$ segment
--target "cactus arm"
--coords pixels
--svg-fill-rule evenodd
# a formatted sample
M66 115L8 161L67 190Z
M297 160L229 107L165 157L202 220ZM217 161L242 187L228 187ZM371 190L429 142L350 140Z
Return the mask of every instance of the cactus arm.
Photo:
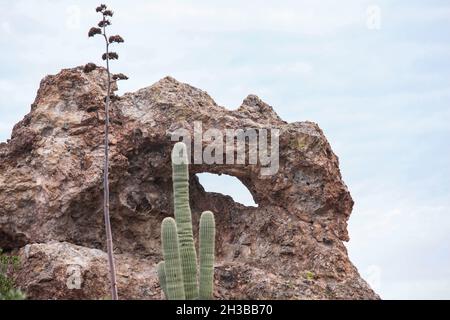
M166 298L168 297L167 290L166 278L165 271L165 263L166 262L162 261L157 264L157 271L158 277L160 284L160 286Z
M189 183L188 162L186 146L184 143L177 143L174 147L172 153L173 184L174 202L174 210L178 233L180 253L186 299L190 300L197 299L199 294L198 290L197 273L197 259L193 235L191 211L189 204Z
M178 239L176 223L173 218L165 218L162 223L162 242L164 261L164 268L165 272L167 297L170 300L185 300L185 295L179 250L178 243Z
M213 297L214 266L215 246L215 222L213 212L206 211L201 215L199 236L200 238L199 246L200 264L199 296L200 300L211 300Z

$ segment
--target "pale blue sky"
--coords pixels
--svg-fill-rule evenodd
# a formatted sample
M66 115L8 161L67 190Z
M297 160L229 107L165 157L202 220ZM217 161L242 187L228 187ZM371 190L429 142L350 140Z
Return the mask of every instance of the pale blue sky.
M256 94L273 106L284 119L290 121L312 120L320 124L340 159L343 176L356 203L349 225L351 240L348 245L351 259L384 298L450 298L450 168L450 5L449 1L356 1L233 1L114 1L107 2L116 12L112 31L123 36L127 42L117 50L122 58L113 64L113 69L128 74L131 80L120 85L122 93L150 85L167 74L205 90L220 104L235 109L250 92ZM13 125L28 112L42 76L91 61L101 63L101 42L86 37L88 28L97 20L94 1L18 0L0 0L0 142L8 139ZM375 5L381 10L380 29L368 26L367 7ZM219 191L222 184L209 178L203 179L208 188Z

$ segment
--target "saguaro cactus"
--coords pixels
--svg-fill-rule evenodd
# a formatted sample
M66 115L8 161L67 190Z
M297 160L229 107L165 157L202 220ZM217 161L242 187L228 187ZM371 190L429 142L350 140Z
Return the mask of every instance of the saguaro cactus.
M192 228L192 218L189 203L189 180L187 150L185 143L177 143L174 147L172 153L173 185L175 220L167 217L162 224L162 245L164 261L157 265L157 269L160 285L168 299L175 300L212 299L213 291L215 232L215 224L213 212L203 212L200 221L200 278L199 282L197 276L198 272L197 259Z
M179 241L179 245L183 275L185 293L188 300L196 299L199 294L197 280L197 261L192 228L192 220L189 202L189 185L188 160L186 147L184 143L177 143L174 147L172 153L172 166L173 172L172 176L173 182L174 206L174 211Z
M157 271L158 277L160 281L160 285L162 290L163 290L164 294L166 297L168 296L166 283L165 268L165 263L166 262L162 261L157 265Z
M212 212L207 211L202 214L200 221L200 227L199 236L200 240L199 244L200 266L199 293L199 298L202 300L208 300L212 298L213 294L214 268L213 263L214 265L215 245L214 247L215 239L215 223L214 216Z
M176 221L172 218L166 218L162 223L162 242L164 261L165 284L167 293L170 299L177 300L185 300L185 293L182 274L179 250L179 242L177 232ZM164 283L163 282L160 278L160 283Z

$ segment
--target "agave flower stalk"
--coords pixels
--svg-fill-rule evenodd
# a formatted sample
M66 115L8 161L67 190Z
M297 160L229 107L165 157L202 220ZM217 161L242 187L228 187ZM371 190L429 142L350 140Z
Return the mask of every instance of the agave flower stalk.
M89 31L88 36L93 37L97 35L102 35L105 41L106 52L102 55L102 59L106 62L107 78L107 94L105 98L105 119L104 142L104 166L103 175L104 203L104 214L106 239L110 277L111 297L114 300L118 300L118 295L116 273L112 232L111 226L110 211L109 175L109 136L110 114L110 105L112 101L111 92L111 86L115 80L125 80L129 79L123 74L115 75L111 75L110 68L110 60L115 60L119 58L117 53L110 51L110 45L114 43L120 43L124 42L123 38L118 35L108 38L107 31L107 27L111 25L111 21L108 19L113 16L113 12L108 9L106 5L102 4L96 8L96 11L102 15L102 20L98 23L98 27L92 27ZM115 95L113 100L117 100Z

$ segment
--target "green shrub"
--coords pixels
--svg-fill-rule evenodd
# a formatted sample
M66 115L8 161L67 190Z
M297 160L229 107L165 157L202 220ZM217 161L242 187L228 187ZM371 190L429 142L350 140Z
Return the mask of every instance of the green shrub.
M25 299L25 295L19 290L15 288L15 284L13 279L9 276L12 272L16 271L19 265L19 258L16 256L12 256L4 254L3 253L2 249L0 249L0 300L21 300Z

